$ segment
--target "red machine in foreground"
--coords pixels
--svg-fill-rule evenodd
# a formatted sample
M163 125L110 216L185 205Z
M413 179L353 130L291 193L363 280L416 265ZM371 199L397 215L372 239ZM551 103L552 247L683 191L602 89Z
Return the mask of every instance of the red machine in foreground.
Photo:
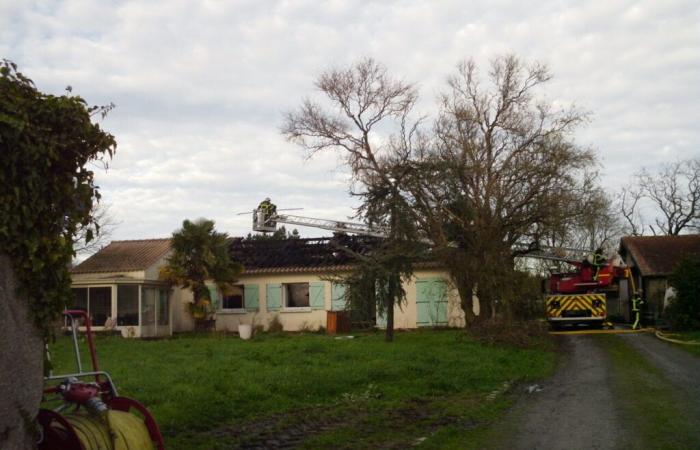
M68 310L63 313L70 323L77 366L77 372L69 374L55 375L51 373L45 379L47 386L44 391L44 401L51 401L50 396L61 402L55 409L40 409L37 419L40 427L40 438L38 444L39 450L54 450L65 449L78 450L107 449L111 450L132 449L151 449L164 450L164 443L158 425L146 407L135 400L118 396L117 390L109 374L99 370L89 318L86 312L77 310ZM83 371L78 342L77 318L85 319L86 335L92 366L92 371ZM94 378L94 381L82 381L83 378Z
M601 253L596 252L591 260L575 260L559 258L543 258L563 261L574 267L575 271L563 273L552 273L549 279L548 288L549 293L545 298L547 319L554 328L567 323L576 324L602 325L607 322L607 293L619 290L619 281L625 279L630 280L631 293L636 292L633 280L630 274L630 269L624 265L617 255L608 259L604 259Z

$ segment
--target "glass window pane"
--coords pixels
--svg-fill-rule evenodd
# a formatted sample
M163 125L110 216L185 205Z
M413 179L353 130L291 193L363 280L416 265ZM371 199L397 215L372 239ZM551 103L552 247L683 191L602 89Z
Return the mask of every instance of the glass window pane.
M117 289L117 325L122 326L133 326L138 325L138 295L139 285L119 285Z
M159 289L158 312L158 325L168 325L169 321L168 291L164 289Z
M285 285L286 289L286 306L291 308L292 307L309 307L309 283L291 283Z
M234 285L231 289L223 298L222 305L222 309L240 309L244 308L244 285Z
M156 295L157 290L153 288L142 288L142 312L141 310L142 318L141 326L155 325L155 319Z
M87 311L87 288L73 288L71 289L73 296L73 301L69 308L70 309Z
M105 322L111 315L112 306L111 291L111 287L91 287L89 290L89 312L92 319L92 325L97 326L104 326Z

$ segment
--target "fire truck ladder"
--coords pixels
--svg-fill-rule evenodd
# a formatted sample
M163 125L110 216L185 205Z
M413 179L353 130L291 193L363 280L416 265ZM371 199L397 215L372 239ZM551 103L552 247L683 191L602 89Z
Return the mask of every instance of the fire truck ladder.
M372 227L361 223L324 219L307 217L285 214L274 214L268 217L261 211L253 210L253 231L274 232L278 223L297 225L318 228L338 232L342 232L382 238L388 236L388 230L383 227Z

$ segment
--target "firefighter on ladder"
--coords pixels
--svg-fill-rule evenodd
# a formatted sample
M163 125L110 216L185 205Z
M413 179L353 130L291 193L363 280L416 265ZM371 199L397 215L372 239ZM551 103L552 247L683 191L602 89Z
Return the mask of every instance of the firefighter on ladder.
M276 205L272 203L269 197L267 197L260 203L258 207L258 211L262 211L263 215L263 221L262 225L266 226L268 225L273 226L275 225L269 222L270 218L276 215Z
M600 247L595 250L592 256L592 264L595 268L594 280L598 279L599 272L601 268L606 264L607 260L601 247Z

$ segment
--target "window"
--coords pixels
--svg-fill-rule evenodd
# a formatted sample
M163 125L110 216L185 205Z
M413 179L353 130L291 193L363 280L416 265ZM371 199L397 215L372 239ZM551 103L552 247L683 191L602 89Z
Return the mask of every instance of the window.
M142 321L141 326L148 326L155 325L156 301L157 289L150 287L142 287L141 312L141 317Z
M159 289L158 308L158 317L157 319L158 325L169 325L169 312L168 291L164 289Z
M245 306L244 298L245 296L245 290L243 285L234 285L228 293L223 296L222 305L222 309L226 310L229 309L243 309Z
M129 326L138 325L138 297L139 285L119 285L117 289L117 325L122 326Z
M88 288L72 288L73 302L69 309L88 311Z
M104 326L106 321L111 315L112 308L111 287L90 287L88 294L88 310L91 317L93 326Z
M290 308L298 308L302 307L306 308L310 307L309 296L309 283L290 283L283 285L284 298L285 302L285 307Z

